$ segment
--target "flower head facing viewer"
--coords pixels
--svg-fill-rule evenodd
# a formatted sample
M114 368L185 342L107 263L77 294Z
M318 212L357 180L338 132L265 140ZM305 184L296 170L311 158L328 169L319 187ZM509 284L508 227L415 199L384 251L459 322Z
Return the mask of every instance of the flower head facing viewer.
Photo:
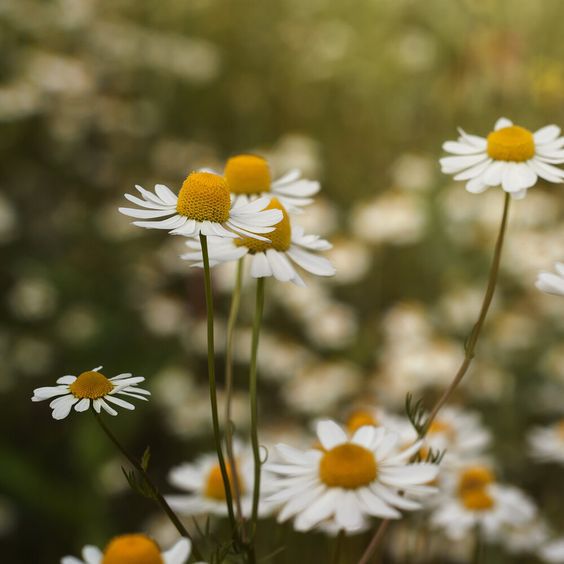
M191 542L185 538L178 540L169 550L162 552L156 542L142 534L129 534L118 536L111 540L103 552L97 546L87 545L82 549L82 560L71 556L61 558L61 564L185 564L188 560L191 550Z
M117 412L112 405L131 410L136 409L133 404L117 396L124 396L147 401L150 392L138 387L139 383L144 381L145 377L137 377L129 373L120 374L112 378L108 378L100 372L101 366L94 369L81 373L78 377L73 375L66 375L56 380L57 386L40 387L34 390L32 401L37 402L52 399L50 403L53 418L59 420L66 418L73 407L78 412L86 411L92 406L98 414L102 409L111 415L117 416Z
M399 435L383 427L365 426L358 429L350 439L341 427L330 419L318 422L316 433L321 447L303 451L281 444L277 445L277 452L284 462L267 464L265 469L274 475L269 485L269 491L274 492L267 500L282 506L278 518L281 522L294 517L294 527L298 530L308 530L333 520L339 528L347 532L359 531L364 526L366 517L397 519L401 517L400 510L420 510L421 504L413 498L432 493L436 490L428 484L438 476L439 466L428 463L409 463L410 458L421 448L421 442L416 443L410 448L399 453Z
M304 282L292 263L315 275L322 276L331 276L335 274L335 269L327 259L316 254L311 251L323 251L331 248L330 243L313 235L305 235L303 229L292 225L290 217L284 207L277 199L273 197L267 209L278 210L282 213L283 218L269 235L270 241L260 241L247 237L231 240L214 237L208 240L210 265L237 260L247 255L251 256L251 276L255 278L272 277L284 282L291 281L300 286L305 286ZM187 245L195 251L182 255L182 258L191 262L193 266L203 266L201 247L198 241L187 241Z
M301 207L312 203L312 198L320 189L319 182L303 179L299 170L292 170L277 180L273 181L269 164L267 160L260 156L252 154L241 154L229 158L225 166L224 175L230 190L236 201L246 203L258 197L276 198L289 210L293 212L300 211Z
M523 127L514 124L506 118L500 118L496 123L493 131L485 138L468 134L459 128L460 136L457 141L444 142L443 149L454 156L445 157L440 160L442 171L447 174L455 174L454 179L467 181L466 188L471 193L482 193L490 187L500 186L515 199L524 198L526 191L537 183L539 177L549 182L560 183L564 180L564 172L553 165L564 163L564 137L560 136L560 128L552 124L540 129L534 133Z
M260 198L251 202L237 201L231 202L230 192L226 181L222 176L209 172L192 172L185 180L177 197L169 188L160 184L156 185L154 194L137 185L141 198L126 193L125 198L140 208L119 208L120 213L142 220L132 222L137 226L150 229L165 229L174 234L190 237L201 235L234 238L241 236L266 240L261 234L269 233L282 218L280 211L272 209L263 211L269 202L269 198Z

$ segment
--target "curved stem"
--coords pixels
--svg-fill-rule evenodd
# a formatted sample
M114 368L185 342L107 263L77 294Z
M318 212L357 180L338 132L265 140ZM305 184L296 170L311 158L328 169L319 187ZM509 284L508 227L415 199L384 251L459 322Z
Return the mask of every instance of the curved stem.
M466 342L464 358L452 382L435 404L418 438L423 438L441 409L448 401L466 374L471 364L475 354L475 349L492 301L497 283L502 252L508 220L511 197L509 193L505 193L503 212L490 269L487 286L478 318ZM358 564L366 564L369 560L383 537L390 521L384 520L377 529L369 545Z
M235 502L235 507L237 519L241 528L242 540L245 541L244 519L242 511L240 485L236 461L233 450L233 423L231 419L232 396L233 386L233 354L234 332L237 320L240 305L244 258L238 260L235 283L232 294L231 303L227 326L226 348L225 359L225 390L226 394L225 415L225 434L226 450L228 461L233 479L233 486Z
M208 371L210 397L214 438L217 455L224 486L229 519L232 532L235 540L237 540L237 532L234 514L230 481L222 449L218 410L215 374L214 331L213 302L207 238L204 234L200 234L200 240L201 244L204 268L205 291L207 315Z
M164 512L173 524L181 536L188 538L192 543L192 553L196 559L201 560L201 555L195 545L191 536L178 517L171 508L147 473L140 460L131 455L119 441L102 419L102 417L96 411L92 411L98 423L106 435L122 454L141 475L150 489L154 499Z
M254 464L254 477L251 524L251 537L254 538L257 524L260 492L261 467L260 452L258 436L257 382L257 357L259 340L260 328L264 303L264 278L257 278L255 314L253 323L252 344L251 351L249 384L251 415L251 436Z

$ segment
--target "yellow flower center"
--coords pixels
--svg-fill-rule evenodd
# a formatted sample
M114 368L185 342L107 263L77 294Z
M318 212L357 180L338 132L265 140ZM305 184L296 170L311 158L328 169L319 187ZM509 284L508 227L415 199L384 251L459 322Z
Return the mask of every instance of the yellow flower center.
M218 223L223 223L229 219L231 205L229 189L224 178L216 174L204 172L192 172L185 180L179 193L176 210L179 214L198 221L208 221Z
M564 419L562 420L560 420L556 425L556 430L559 437L564 441Z
M355 431L364 426L376 426L377 422L376 418L368 411L364 410L359 410L352 413L348 419L346 425L349 433L353 434Z
M224 174L231 192L237 194L256 194L270 191L271 183L271 172L267 161L260 156L247 154L248 155L238 155L229 159L226 164Z
M75 397L83 399L83 398L96 399L104 396L111 392L114 386L110 380L100 373L95 371L87 371L79 375L75 381L71 384L69 386L70 391Z
M337 446L325 452L320 461L319 468L319 476L322 482L331 487L338 487L348 489L355 489L367 485L376 479L378 473L376 460L372 452L361 446L351 443L346 443Z
M159 549L156 543L144 535L140 534L130 534L116 537L109 543L105 550L101 564L163 564L163 560Z
M205 489L205 496L220 501L225 501L226 497L225 488L220 467L219 465L215 465L209 472ZM227 465L227 471L228 479L232 492L234 488L234 477L230 465ZM244 490L240 477L239 471L237 471L238 484L240 493L243 494Z
M535 153L535 145L533 136L531 132L523 127L512 125L490 133L487 138L487 153L494 160L519 162L526 161L532 158Z
M246 246L251 254L267 251L269 249L274 249L283 253L289 249L291 242L291 226L288 214L282 204L274 197L265 209L278 209L282 211L283 217L281 221L274 226L274 231L264 235L271 241L260 241L256 239L248 237L239 238L234 241L236 246Z
M450 424L444 421L437 419L435 419L431 424L428 430L428 434L442 434L446 435L448 439L452 440L455 434L454 429Z
M473 490L482 489L493 482L495 478L492 472L489 468L482 466L474 466L476 467L471 467L463 471L459 479L458 487L460 495Z
M492 508L494 504L494 501L491 495L484 489L480 487L480 489L473 490L463 493L461 497L462 504L469 510L474 511L484 511Z

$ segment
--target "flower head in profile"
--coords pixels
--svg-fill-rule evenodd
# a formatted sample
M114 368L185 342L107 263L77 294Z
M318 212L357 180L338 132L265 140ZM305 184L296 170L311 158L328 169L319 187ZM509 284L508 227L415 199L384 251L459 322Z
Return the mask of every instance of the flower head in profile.
M61 559L61 564L185 564L188 560L191 550L191 544L189 539L183 538L177 541L169 550L162 552L156 542L142 534L128 534L118 536L111 540L102 552L97 546L87 545L82 549L82 560L71 556L66 556Z
M275 492L266 499L282 506L278 518L281 522L294 517L294 527L298 530L309 530L332 519L344 531L353 532L363 528L367 517L397 519L401 517L400 510L415 510L421 508L421 503L414 498L430 494L437 491L428 484L437 477L439 470L437 465L426 463L409 463L410 458L421 448L421 442L416 443L409 449L398 452L399 436L383 427L365 426L359 428L350 439L345 430L331 420L318 421L317 430L319 448L303 451L281 444L277 445L277 453L283 462L266 464L266 470L276 476L270 482L270 491Z
M120 213L142 220L132 222L137 226L152 229L165 229L174 234L191 237L200 235L234 238L241 236L268 240L258 234L271 233L274 225L282 219L281 211L272 209L263 211L269 202L269 198L260 198L251 202L235 201L232 205L230 193L226 180L222 176L209 172L200 171L189 174L185 180L177 196L169 188L161 184L156 185L154 194L136 185L141 197L125 194L126 199L140 207L137 208L119 208Z
M540 272L534 285L543 292L548 294L564 296L564 263L558 261L555 265L555 273L549 272Z
M241 154L229 158L225 166L224 175L230 190L237 201L248 202L258 197L276 198L291 212L301 211L301 207L312 203L312 198L320 189L319 182L301 178L301 172L295 168L277 180L273 181L269 164L267 160L260 156L252 154Z
M564 180L564 171L553 165L564 163L564 137L560 137L561 129L555 125L545 126L534 133L523 127L514 124L506 118L500 118L486 138L468 134L459 128L460 136L457 141L444 142L443 149L454 156L445 157L440 160L442 171L447 174L455 174L454 179L467 181L466 188L471 193L482 193L490 187L501 186L504 191L511 194L513 198L524 198L527 190L535 185L539 177L549 182L560 183Z
M531 430L527 437L531 455L541 462L552 462L564 464L564 419L545 427L536 427Z
M98 414L102 409L114 417L117 413L113 406L121 407L130 410L136 408L133 404L117 396L124 396L147 401L150 392L138 387L139 383L145 381L144 377L134 376L130 373L123 373L109 379L99 371L103 368L101 366L82 373L78 376L70 375L63 376L56 381L57 386L41 387L34 390L32 401L37 402L52 399L50 403L53 418L59 420L66 418L73 407L78 412L86 411L92 406Z
M286 282L290 281L300 286L305 286L304 282L292 263L315 275L322 276L331 276L335 274L335 269L327 259L314 253L316 252L331 249L331 244L325 240L313 235L305 235L303 229L292 225L290 217L283 205L274 197L268 206L268 210L279 210L282 214L283 218L269 235L270 241L261 241L248 237L244 237L234 240L215 238L210 238L208 242L210 265L237 260L247 255L251 257L251 276L255 278L274 277L280 281ZM194 251L183 255L182 258L191 262L193 266L203 267L201 247L198 241L187 241L187 245Z

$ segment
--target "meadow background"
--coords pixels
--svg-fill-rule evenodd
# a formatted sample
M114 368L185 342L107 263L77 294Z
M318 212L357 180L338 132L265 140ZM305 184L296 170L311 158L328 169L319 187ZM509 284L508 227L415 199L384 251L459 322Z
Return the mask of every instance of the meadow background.
M191 271L179 258L182 240L134 227L116 210L135 183L148 187L159 181L177 191L188 171L203 166L221 168L225 157L252 150L268 156L278 176L295 166L322 182L322 195L303 217L303 224L335 243L330 255L339 272L333 281L307 279L307 290L268 282L266 322L260 349L261 438L307 444L311 422L322 414L342 418L358 404L374 403L401 412L407 390L431 401L453 376L480 303L503 200L500 189L475 197L438 172L442 141L456 137L456 126L484 135L502 114L534 130L548 123L564 124L564 4L558 0L371 0L363 2L328 0L159 0L0 0L0 542L3 563L50 563L90 542L102 545L114 534L143 529L165 542L175 536L150 503L129 491L120 471L122 462L90 417L74 413L61 423L52 420L48 406L30 402L33 388L52 384L57 377L103 365L110 376L127 370L146 377L153 401L111 421L117 434L138 454L150 443L153 453L152 472L167 493L167 469L211 448L205 353L205 312L201 272ZM499 287L474 366L455 401L480 411L494 435L492 450L503 478L530 493L556 531L564 532L560 467L532 463L524 439L531 424L552 422L564 412L564 301L534 290L536 274L564 256L563 187L540 185L513 206ZM248 426L246 386L252 288L244 298L237 349L235 419L243 434ZM290 539L293 547L278 556L276 562L306 561L328 549L329 543L321 534L302 536L283 526L271 534L273 549ZM218 373L222 380L223 331L233 271L225 268L214 272L217 318ZM488 562L521 561L493 549ZM362 534L348 543L351 556L367 543ZM389 561L408 561L389 544ZM455 547L444 548L444 562L456 559Z

